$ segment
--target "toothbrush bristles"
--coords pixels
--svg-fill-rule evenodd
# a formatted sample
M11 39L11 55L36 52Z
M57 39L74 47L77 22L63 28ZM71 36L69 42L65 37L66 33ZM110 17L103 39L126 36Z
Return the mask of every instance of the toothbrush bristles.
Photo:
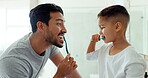
M98 38L100 39L98 40L105 39L105 37L100 37L102 38Z

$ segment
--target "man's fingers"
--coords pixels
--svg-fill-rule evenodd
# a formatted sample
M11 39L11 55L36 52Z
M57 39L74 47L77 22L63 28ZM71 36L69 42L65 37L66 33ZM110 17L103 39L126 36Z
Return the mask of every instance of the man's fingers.
M73 67L74 70L79 66L75 64Z
M71 54L67 54L66 58L64 60L65 63L69 61L70 55Z
M76 61L74 61L71 63L71 67L72 66L76 65Z
M73 64L71 63L75 60L74 59L73 57L69 57L69 59L68 63L71 64Z
M69 67L73 69L73 70L77 68L78 67L76 63L76 60L75 62L73 57L72 56L71 58L69 53L63 61L66 62L64 63L68 65L66 66L71 66Z

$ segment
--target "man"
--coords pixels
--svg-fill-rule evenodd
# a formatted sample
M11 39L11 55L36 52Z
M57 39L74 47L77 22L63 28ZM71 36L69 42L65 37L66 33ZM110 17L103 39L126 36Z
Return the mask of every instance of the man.
M38 78L40 72L49 58L58 68L58 69L56 73L53 78L65 78L63 77L72 78L80 78L80 77L79 73L75 70L77 67L77 65L75 61L74 62L74 58L70 57L70 54L67 55L65 59L60 52L57 47L61 48L62 46L63 48L63 37L66 32L67 32L65 27L64 24L64 20L62 8L54 4L41 4L34 8L30 11L30 21L32 28L32 33L30 33L25 36L12 44L5 52L0 59L0 78Z

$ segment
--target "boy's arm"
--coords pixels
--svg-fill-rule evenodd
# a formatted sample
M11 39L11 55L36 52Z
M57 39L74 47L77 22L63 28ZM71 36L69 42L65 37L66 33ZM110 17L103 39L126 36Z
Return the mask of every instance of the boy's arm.
M87 52L88 53L95 51L96 42L100 41L99 40L99 36L100 38L99 34L95 34L93 35L92 36L92 37L88 47Z
M126 69L125 74L126 72L126 78L144 78L144 75L146 67L144 64L133 64L129 65Z
M87 53L89 53L95 51L95 48L96 42L91 41L89 44L87 51Z
M64 57L63 56L59 51L59 53L55 55L55 56L51 58L51 60L57 67L62 60L63 62ZM65 77L67 78L81 78L81 77L77 70L75 68L75 70L70 73L70 74ZM55 76L55 78L56 78L56 77Z

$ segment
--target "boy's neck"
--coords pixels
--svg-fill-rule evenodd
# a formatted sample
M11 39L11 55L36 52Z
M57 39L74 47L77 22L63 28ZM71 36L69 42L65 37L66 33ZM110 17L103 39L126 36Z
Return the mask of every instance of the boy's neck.
M122 41L124 42L121 41L119 42L117 42L113 43L113 45L110 50L109 53L109 55L114 55L120 52L129 46L132 46L126 41Z

